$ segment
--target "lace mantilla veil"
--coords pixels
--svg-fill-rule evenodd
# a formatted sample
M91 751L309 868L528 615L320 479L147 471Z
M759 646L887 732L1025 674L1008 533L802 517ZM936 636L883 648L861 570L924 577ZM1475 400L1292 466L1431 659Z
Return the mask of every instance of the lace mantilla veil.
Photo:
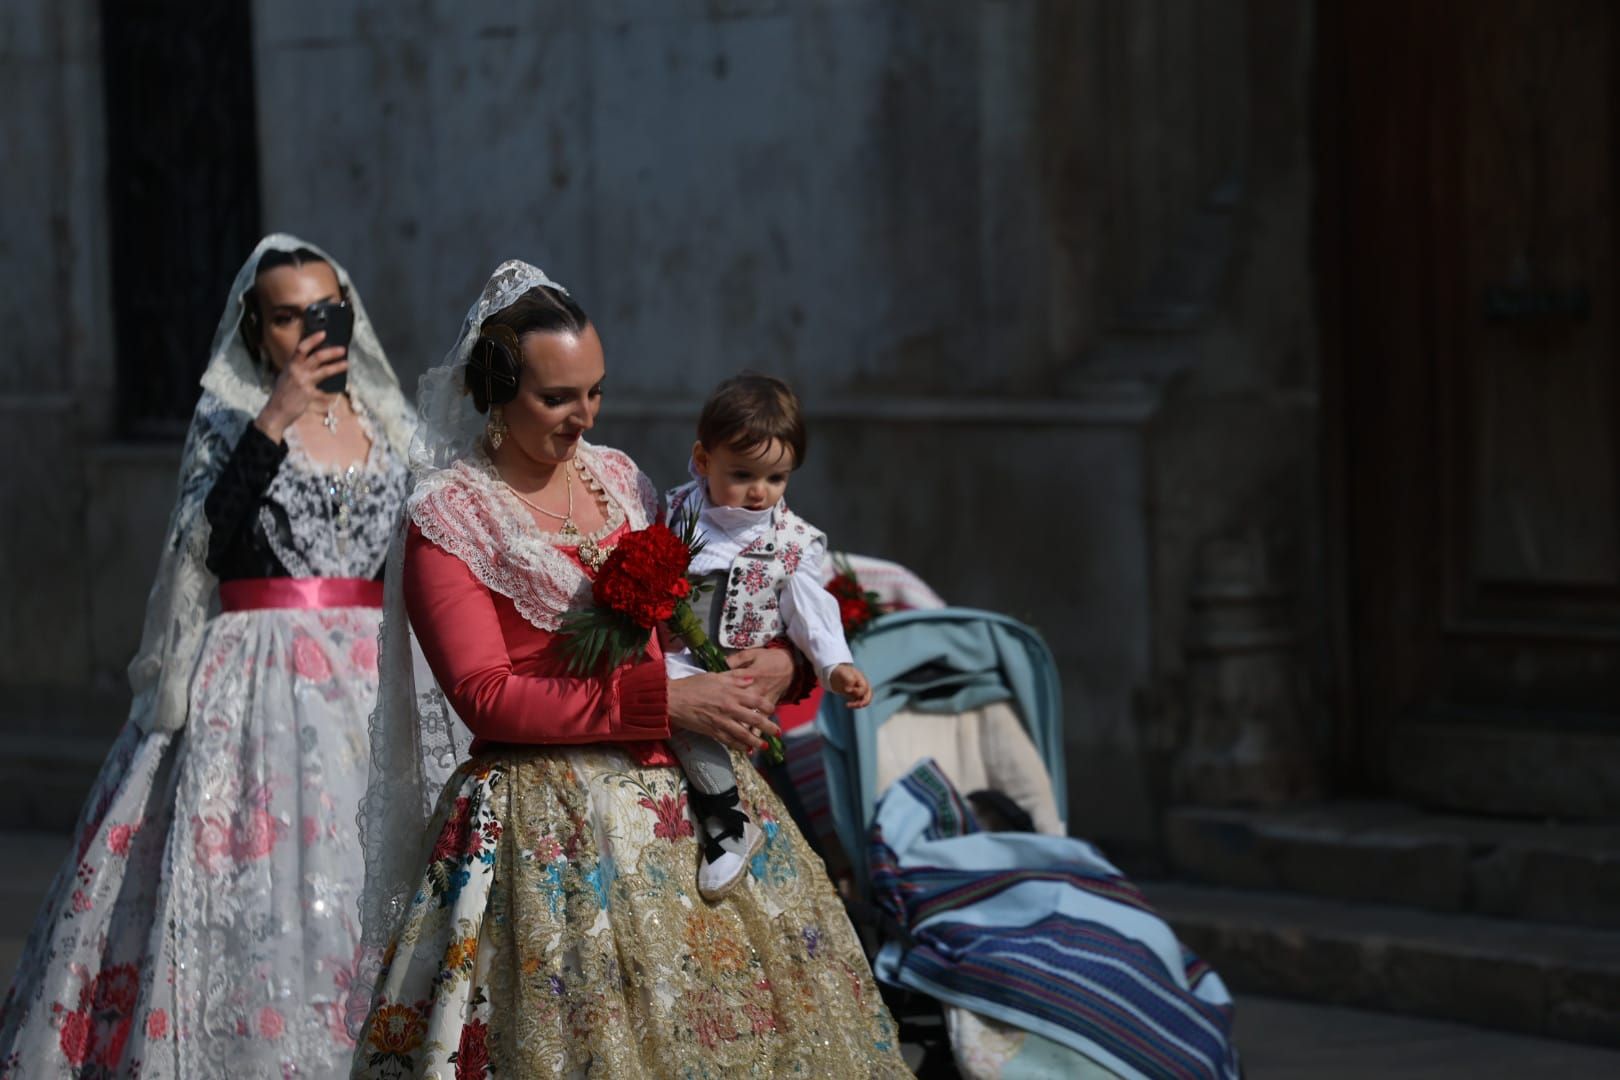
M202 392L183 448L177 495L147 606L141 642L127 670L132 690L130 721L146 732L178 732L187 721L190 678L209 615L216 581L204 564L210 535L203 503L242 434L268 400L275 376L250 354L239 332L245 294L253 287L260 258L268 251L313 250L334 269L354 311L354 328L349 353L349 393L363 404L391 448L403 457L410 443L414 419L347 271L315 244L278 232L262 239L238 271L213 337L209 362L201 379Z
M460 333L445 362L422 375L418 391L419 425L409 451L413 485L391 543L385 575L385 607L379 654L379 697L370 721L371 771L358 819L367 870L361 902L362 938L356 977L347 1007L350 1030L360 1033L384 955L420 883L436 800L453 772L467 757L472 738L438 687L410 630L402 586L407 528L414 522L428 539L465 562L484 586L510 598L528 623L554 631L562 613L589 594L589 581L577 565L541 539L526 511L499 479L483 448L486 421L464 389L465 368L483 322L538 286L567 291L532 265L514 259L499 265L466 315ZM634 529L645 526L656 514L656 494L623 454L583 443L578 451L582 465L602 484L611 520L627 520Z

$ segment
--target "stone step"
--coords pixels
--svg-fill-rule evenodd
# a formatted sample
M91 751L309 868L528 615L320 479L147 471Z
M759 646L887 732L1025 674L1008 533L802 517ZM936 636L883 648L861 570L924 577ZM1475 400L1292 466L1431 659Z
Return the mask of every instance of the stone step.
M1245 1076L1258 1080L1569 1080L1613 1080L1620 1075L1620 1051L1511 1033L1484 1031L1474 1026L1240 994L1235 1006L1235 1034Z
M1435 814L1396 803L1331 803L1272 810L1177 808L1165 815L1166 853L1177 877L1214 885L1298 892L1347 900L1406 905L1427 909L1620 929L1620 826L1582 823L1531 822Z
M1322 899L1287 893L1223 889L1209 886L1149 883L1143 891L1189 947L1211 963L1233 990L1456 1021L1554 1038L1620 1047L1620 932Z

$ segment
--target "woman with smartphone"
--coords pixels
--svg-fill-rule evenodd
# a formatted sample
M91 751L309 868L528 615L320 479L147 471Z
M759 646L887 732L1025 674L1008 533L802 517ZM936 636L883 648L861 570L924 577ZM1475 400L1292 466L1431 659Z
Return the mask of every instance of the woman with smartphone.
M368 774L367 721L375 700L383 567L393 524L404 495L413 416L346 272L315 246L279 233L261 241L235 279L218 326L183 455L178 494L131 676L134 704L81 814L74 847L40 911L0 1019L0 1076L334 1076L347 1074L352 1044L343 1018L357 947L356 907L364 871L354 822Z

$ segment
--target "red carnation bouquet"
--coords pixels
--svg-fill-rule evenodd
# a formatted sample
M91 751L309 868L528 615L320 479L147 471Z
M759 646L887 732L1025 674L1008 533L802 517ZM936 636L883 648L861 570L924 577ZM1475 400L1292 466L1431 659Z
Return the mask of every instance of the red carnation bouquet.
M840 554L833 554L835 573L825 586L838 602L841 620L846 639L852 640L867 628L873 620L887 609L876 592L864 588L846 558Z
M708 636L688 603L694 588L688 576L689 564L702 548L704 542L696 537L696 517L691 514L682 519L679 532L659 523L626 535L605 559L593 583L593 607L564 615L560 632L569 672L579 675L618 667L646 650L653 629L663 624L683 640L706 670L717 673L730 671L725 655ZM783 748L779 738L771 735L767 752L775 765L783 762Z

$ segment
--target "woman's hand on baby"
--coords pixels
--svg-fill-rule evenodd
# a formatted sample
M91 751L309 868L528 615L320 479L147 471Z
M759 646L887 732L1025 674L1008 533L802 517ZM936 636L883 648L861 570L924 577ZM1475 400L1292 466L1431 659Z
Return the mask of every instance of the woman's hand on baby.
M871 684L864 674L852 664L845 663L835 667L828 678L828 688L844 699L847 706L853 709L863 708L870 704L873 696Z
M762 737L779 734L779 727L769 718L774 703L759 691L752 676L736 672L697 675L672 681L668 688L668 711L671 725L695 733L711 737L746 754L762 749L766 745Z
M772 703L767 712L771 711L793 683L794 671L793 655L789 650L778 648L752 648L729 655L727 660L734 672L747 674L755 679L754 688Z

